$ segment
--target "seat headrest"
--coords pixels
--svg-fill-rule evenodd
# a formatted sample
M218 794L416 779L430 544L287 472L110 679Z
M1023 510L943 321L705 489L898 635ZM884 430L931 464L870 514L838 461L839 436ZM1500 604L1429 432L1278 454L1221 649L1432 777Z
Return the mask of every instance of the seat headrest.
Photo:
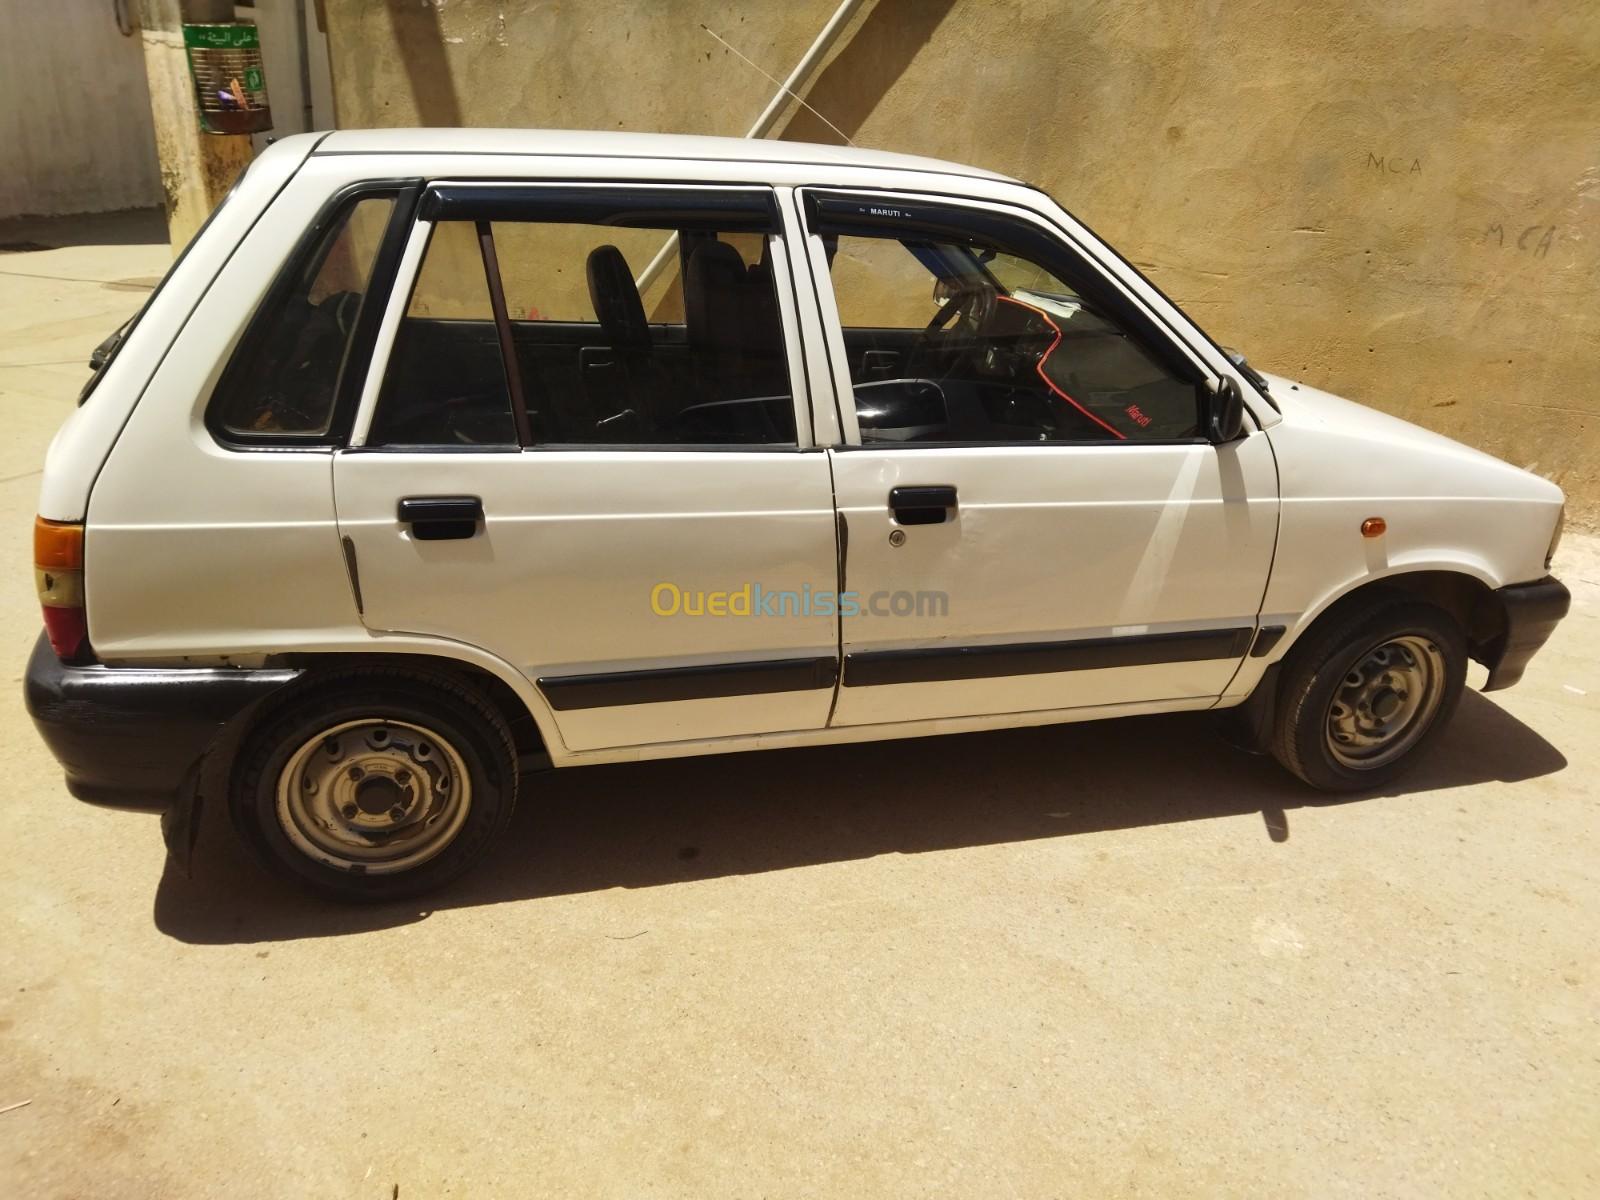
M642 300L625 257L615 245L605 244L592 249L586 260L586 272L591 302L602 329L615 348L648 349L650 342L649 327Z
M691 345L733 348L741 347L745 337L746 307L749 301L748 276L743 260L734 247L718 240L707 240L695 248L687 263L684 293L687 333Z

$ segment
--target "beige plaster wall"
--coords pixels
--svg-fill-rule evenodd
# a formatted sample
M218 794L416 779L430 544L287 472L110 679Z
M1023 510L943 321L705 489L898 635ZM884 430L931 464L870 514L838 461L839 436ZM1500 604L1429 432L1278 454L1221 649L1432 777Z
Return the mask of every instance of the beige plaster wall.
M1541 472L1569 489L1572 516L1593 523L1600 510L1600 4L1477 0L1285 0L1066 2L1043 0L881 0L866 8L804 95L857 144L970 161L1040 184L1145 270L1220 341L1244 349L1257 364L1395 412ZM339 122L344 126L470 124L743 134L775 87L701 30L707 25L776 77L784 77L835 7L830 0L624 2L620 0L326 0ZM795 106L778 126L789 140L838 141L828 125Z
M16 0L0 5L0 211L0 219L22 215L51 216L150 207L161 203L162 193L138 24L124 7L121 24L110 0L55 0L31 3Z

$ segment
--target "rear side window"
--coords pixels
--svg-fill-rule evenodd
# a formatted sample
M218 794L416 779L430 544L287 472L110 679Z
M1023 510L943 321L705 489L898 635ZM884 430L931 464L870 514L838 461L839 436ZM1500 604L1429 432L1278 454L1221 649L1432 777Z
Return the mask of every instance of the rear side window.
M207 421L222 438L246 443L315 442L327 439L334 427L341 375L349 362L374 270L397 201L393 194L350 199L306 241L256 313L213 398Z
M647 448L796 444L794 405L773 271L772 217L765 195L727 199L720 208L697 207L692 196L597 189L505 200L444 199L398 333L368 441L373 446L540 447L609 446ZM526 414L527 435L518 438L518 407Z

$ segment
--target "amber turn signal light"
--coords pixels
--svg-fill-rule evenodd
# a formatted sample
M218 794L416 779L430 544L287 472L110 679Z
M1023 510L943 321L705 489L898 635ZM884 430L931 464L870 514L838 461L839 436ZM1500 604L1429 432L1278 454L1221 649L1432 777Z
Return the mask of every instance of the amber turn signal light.
M41 517L36 517L34 528L34 562L37 567L56 567L68 570L81 570L83 563L83 525L76 523L67 523L51 521Z
M79 658L87 648L87 627L83 593L83 526L78 523L62 523L36 517L34 528L34 562L36 586L46 630L53 649L64 662Z
M1381 517L1369 517L1362 522L1360 529L1362 536L1369 539L1380 537L1386 532L1387 526L1385 519Z

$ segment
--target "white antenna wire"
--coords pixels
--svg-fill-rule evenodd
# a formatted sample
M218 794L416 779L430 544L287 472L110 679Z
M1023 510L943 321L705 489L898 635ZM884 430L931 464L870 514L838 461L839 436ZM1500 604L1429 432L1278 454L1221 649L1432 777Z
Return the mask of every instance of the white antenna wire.
M820 112L781 81L771 75L703 23L699 26L721 44L819 119L831 130L837 134L851 147L855 147L853 140Z

